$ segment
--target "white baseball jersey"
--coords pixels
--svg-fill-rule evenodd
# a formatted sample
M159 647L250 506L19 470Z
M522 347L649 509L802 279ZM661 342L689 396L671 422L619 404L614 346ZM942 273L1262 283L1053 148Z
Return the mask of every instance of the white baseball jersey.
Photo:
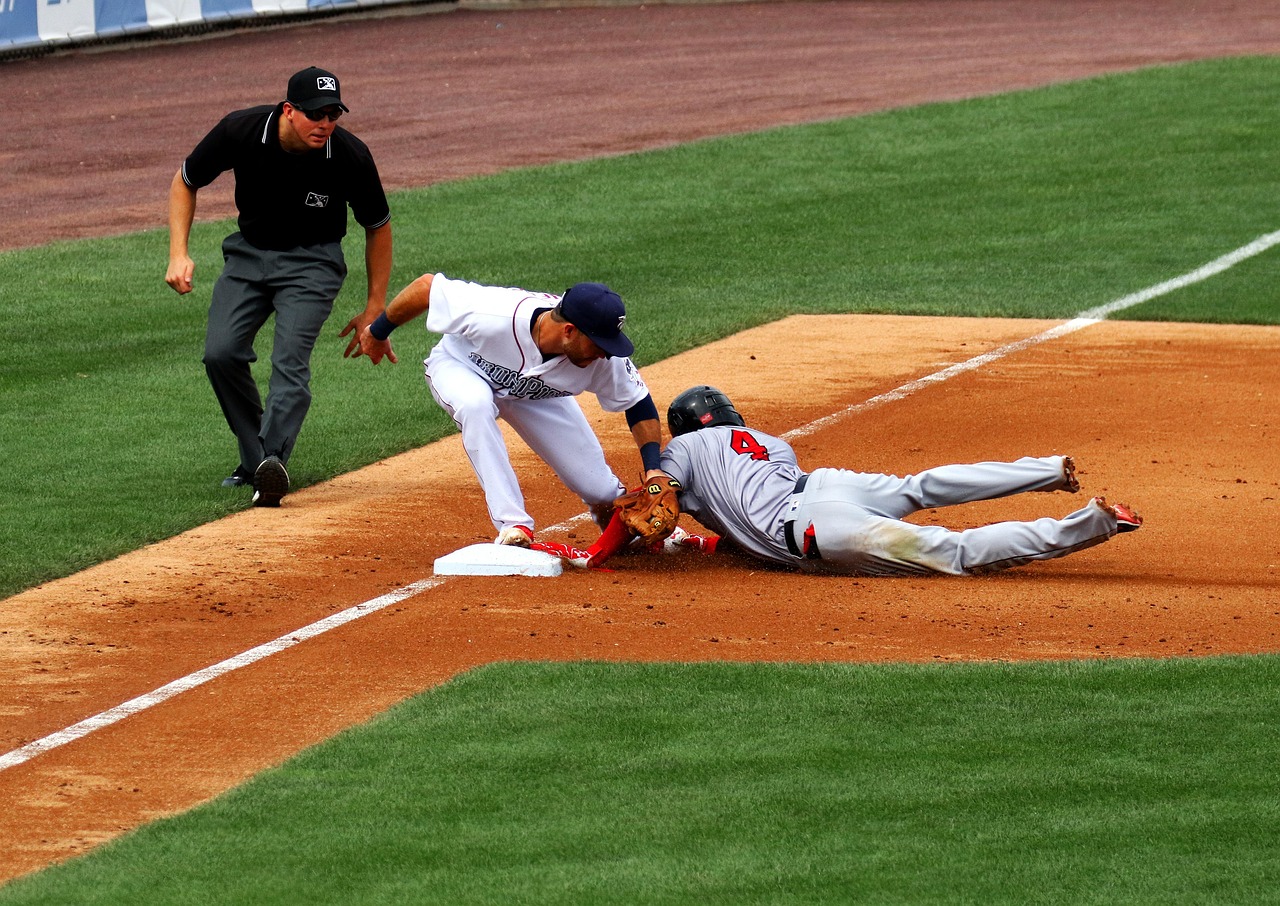
M594 393L604 411L619 412L643 400L650 392L630 358L599 359L580 369L562 355L544 360L531 333L531 320L536 310L555 307L561 297L514 288L489 286L448 278L438 273L433 278L426 324L428 330L444 335L426 362L439 355L448 355L484 377L497 395L532 400L571 396L587 391Z
M605 411L620 412L644 400L650 392L630 358L606 358L578 367L562 355L544 359L534 340L531 321L539 310L555 307L560 297L516 288L484 286L434 274L426 321L427 329L444 334L424 363L431 394L458 424L465 449L485 496L491 520L498 531L516 525L534 527L496 419L504 419L563 482L591 508L603 506L624 492L624 487L605 460L603 450L574 396L590 390Z

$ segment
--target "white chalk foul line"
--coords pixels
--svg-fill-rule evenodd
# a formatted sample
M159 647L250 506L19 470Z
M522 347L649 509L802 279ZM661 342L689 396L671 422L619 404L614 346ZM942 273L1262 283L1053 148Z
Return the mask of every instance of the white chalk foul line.
M251 664L350 622L394 604L441 584L445 580L433 577L416 582L337 613L165 685L0 756L0 771L18 765L40 754L80 738L154 706L221 676Z
M1034 336L1018 340L918 379L783 434L785 440L809 435L847 417L908 396L924 388L975 370L999 359L1049 340L1069 334L1105 319L1109 315L1204 280L1225 270L1280 243L1280 230L1260 237L1245 245L1188 273L1080 313L1070 320Z
M1243 246L1188 273L1082 313L1077 317L1102 319L1113 313L1204 280L1221 272L1280 243L1280 230L1264 235Z
M926 387L946 381L961 374L973 371L1009 355L1051 339L1071 333L1084 327L1098 322L1098 318L1078 317L1034 336L1018 340L902 385L894 389L816 420L785 433L782 438L789 440L814 433L850 416L911 395Z
M165 685L0 756L0 771L16 766L36 756L111 725L205 683L381 609L443 584L446 579L432 576L357 605ZM1211 277L1280 243L1280 230L1260 238L1193 271L1087 311L1066 322L1030 337L982 354L790 431L783 438L803 437L850 415L908 396L924 388L974 370L1013 353L1074 332L1106 318L1111 314ZM582 514L559 525L567 528L588 517Z

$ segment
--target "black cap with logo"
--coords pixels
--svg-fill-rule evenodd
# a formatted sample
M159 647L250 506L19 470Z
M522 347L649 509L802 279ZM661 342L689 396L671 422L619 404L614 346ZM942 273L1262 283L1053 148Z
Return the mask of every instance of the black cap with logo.
M293 107L309 112L336 105L346 112L350 112L341 99L339 79L332 72L312 66L295 73L289 80L286 99Z

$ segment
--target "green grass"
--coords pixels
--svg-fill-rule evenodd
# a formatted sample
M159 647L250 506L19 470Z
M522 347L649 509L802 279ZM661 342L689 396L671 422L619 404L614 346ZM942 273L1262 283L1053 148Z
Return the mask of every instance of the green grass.
M1280 658L1258 658L1014 665L841 666L527 664L490 666L465 675L311 750L191 813L153 824L85 857L0 889L0 903L727 903L1276 903L1280 872L1274 849L1280 818L1280 781L1276 776Z
M664 151L524 170L395 195L393 292L428 269L480 281L560 292L578 279L603 279L623 293L640 365L795 312L858 312L1063 318L1183 273L1279 227L1274 200L1280 193L1280 134L1273 103L1280 90L1280 58L1253 58L1162 68L1008 95L684 145ZM197 225L192 245L198 263L196 292L180 299L163 284L167 239L163 231L0 254L0 320L15 327L1 366L3 458L22 490L0 500L0 596L68 573L246 506L247 494L218 488L237 456L200 366L206 308L227 223ZM418 324L396 332L399 367L343 360L338 332L363 303L363 250L358 229L346 244L352 272L313 358L315 402L290 465L296 487L308 485L440 438L454 427L427 395L418 364L433 341ZM1280 255L1273 250L1212 281L1134 309L1126 317L1280 324ZM259 345L259 378L266 381L269 338Z

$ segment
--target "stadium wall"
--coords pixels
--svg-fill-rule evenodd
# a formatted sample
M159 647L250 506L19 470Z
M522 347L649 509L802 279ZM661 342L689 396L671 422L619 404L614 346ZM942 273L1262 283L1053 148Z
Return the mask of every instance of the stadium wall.
M198 33L220 27L256 24L293 17L335 14L379 6L406 5L405 0L0 0L0 59L36 54L60 47L151 35L158 32ZM445 5L436 0L426 0L420 5Z

